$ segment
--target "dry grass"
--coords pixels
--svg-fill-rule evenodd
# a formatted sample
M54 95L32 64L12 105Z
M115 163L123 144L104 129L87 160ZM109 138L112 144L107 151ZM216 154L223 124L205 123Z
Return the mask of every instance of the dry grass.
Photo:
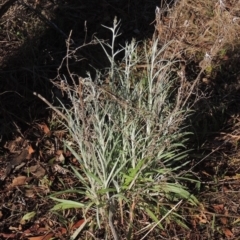
M207 136L213 132L217 131L227 122L228 114L236 115L237 111L238 93L239 72L238 68L239 62L239 58L238 54L239 48L240 16L240 5L239 1L200 1L196 2L189 0L184 0L175 2L174 7L157 10L156 24L157 36L162 44L171 41L171 48L166 54L171 55L173 51L178 54L178 57L183 63L178 73L185 77L186 81L191 87L197 85L196 98L188 100L199 102L195 107L196 113L194 118L192 118L191 123L194 127L194 131L199 135L198 144L202 144ZM232 111L230 112L226 114L227 111Z
M236 44L239 37L240 27L239 23L240 21L239 15L240 11L240 5L239 1L231 1L231 4L216 0L214 1L200 1L196 2L192 0L184 0L180 1L177 1L174 7L170 9L157 9L156 28L159 39L163 44L169 41L173 41L172 46L173 49L178 51L183 59L189 60L193 59L199 62L199 66L203 68L204 66L201 58L206 54L208 54L210 59L214 59L218 55L220 51L230 46L233 48Z

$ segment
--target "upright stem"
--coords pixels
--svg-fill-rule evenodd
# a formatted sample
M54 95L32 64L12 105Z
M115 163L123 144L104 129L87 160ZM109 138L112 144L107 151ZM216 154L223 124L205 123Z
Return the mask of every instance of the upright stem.
M114 226L113 221L114 212L115 212L114 204L111 198L109 201L109 224L112 234L114 238L114 240L118 240L120 239Z

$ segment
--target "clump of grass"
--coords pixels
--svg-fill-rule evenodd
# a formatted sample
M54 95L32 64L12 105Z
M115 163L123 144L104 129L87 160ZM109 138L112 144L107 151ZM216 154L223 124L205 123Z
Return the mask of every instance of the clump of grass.
M156 27L159 39L164 42L174 39L173 44L175 49L177 48L183 52L188 59L195 58L196 54L203 53L203 54L208 53L213 58L227 45L233 45L236 41L238 37L239 27L238 23L239 19L238 12L240 8L239 1L234 1L230 4L218 0L210 1L200 0L197 5L193 0L182 0L180 1L176 1L173 8L166 7L162 9L157 9L156 14Z
M216 0L210 1L200 0L196 5L194 0L182 0L180 1L175 1L171 9L167 5L161 9L156 9L156 28L158 37L162 44L171 41L172 41L170 51L179 51L179 57L185 60L189 63L195 62L201 70L209 69L209 65L213 70L219 63L222 63L222 55L225 54L238 43L239 27L239 13L240 5L239 1L232 1L231 4L223 1Z
M189 163L186 159L189 150L184 147L188 134L181 125L190 112L187 107L186 100L190 93L183 80L174 72L175 66L180 63L172 57L167 59L162 57L170 44L165 44L160 50L157 37L153 42L150 48L146 45L140 49L134 40L118 50L114 50L115 46L115 40L119 33L119 23L115 18L113 27L107 27L113 35L111 44L100 42L110 62L110 66L106 74L97 73L94 80L89 73L86 79L69 72L71 84L61 77L61 83L58 85L71 102L71 109L62 104L62 109L64 116L64 123L67 129L71 140L65 144L79 162L79 166L72 167L74 175L78 178L82 185L81 189L66 190L55 194L51 197L59 203L54 206L53 210L61 210L71 208L82 208L83 214L86 219L90 216L94 220L95 226L99 228L104 224L107 228L106 235L107 239L119 239L123 236L128 239L135 237L143 239L154 229L164 229L171 220L186 227L184 220L175 211L183 200L194 206L199 202L180 181L183 177L182 167ZM70 192L78 193L80 198L73 200L55 198L61 194ZM115 62L115 57L120 52L125 52L121 63ZM146 219L143 225L139 221L144 215ZM121 225L121 229L114 224L115 220ZM185 181L193 180L185 177Z
M194 107L196 111L190 120L192 129L195 133L192 140L193 144L199 147L205 142L207 137L215 135L223 127L230 115L226 113L227 109L231 108L231 102L236 91L230 88L231 84L237 80L232 76L236 75L229 72L229 66L237 66L232 68L238 69L238 60L235 58L238 47L239 37L239 19L240 2L235 0L230 2L215 0L211 1L205 0L200 0L197 4L192 0L182 0L180 1L175 1L170 9L167 4L164 8L157 8L156 13L156 33L162 45L171 41L171 46L165 55L170 55L174 52L179 53L178 58L185 62L185 71L187 82L196 88L196 97L200 100ZM231 96L228 101L226 98L227 95Z

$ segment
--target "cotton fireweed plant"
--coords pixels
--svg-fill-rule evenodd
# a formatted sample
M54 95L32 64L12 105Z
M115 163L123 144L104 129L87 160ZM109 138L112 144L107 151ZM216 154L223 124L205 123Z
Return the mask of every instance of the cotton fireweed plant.
M100 228L103 224L108 226L106 233L107 238L119 239L121 234L114 224L115 220L123 224L128 240L140 229L139 233L144 234L156 227L162 228L169 220L174 220L180 224L184 224L183 220L171 206L178 204L183 200L194 206L198 202L181 183L181 168L187 164L186 159L188 151L183 147L188 134L181 125L190 112L182 107L184 90L177 76L172 70L176 62L172 59L163 59L164 52L168 44L159 49L158 39L154 40L151 46L146 44L140 51L137 43L134 41L115 51L115 40L119 33L119 22L114 20L113 28L107 28L112 31L112 43L108 44L100 42L110 62L110 67L106 76L98 72L93 80L90 75L86 78L78 77L73 80L73 74L69 73L74 83L70 85L62 78L61 89L66 92L73 106L69 109L62 104L62 111L65 117L64 123L70 136L72 145L66 142L65 145L72 153L79 162L79 167L72 165L72 171L81 183L82 188L66 190L53 195L52 198L58 202L52 210L58 210L70 208L82 208L85 217L90 216L95 220L96 225ZM61 199L60 194L71 192L78 193L80 198L73 200ZM142 218L143 214L151 219L147 225L142 226L135 219ZM125 53L121 63L117 63L115 57L121 50ZM192 179L184 178L185 182ZM142 68L141 62L146 63Z

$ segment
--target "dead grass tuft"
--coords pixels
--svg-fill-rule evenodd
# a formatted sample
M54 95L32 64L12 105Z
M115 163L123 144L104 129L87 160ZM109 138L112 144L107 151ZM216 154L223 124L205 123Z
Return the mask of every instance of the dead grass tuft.
M212 59L218 55L221 50L230 46L233 48L239 36L240 28L239 22L240 22L240 1L231 1L231 4L216 0L210 1L201 0L197 2L193 0L184 0L180 1L176 1L174 8L165 8L164 10L158 9L156 11L156 24L157 36L162 43L163 44L170 41L173 41L172 45L172 49L177 50L182 58L189 60L193 59L199 63L200 67L204 67L202 59L207 53L211 59Z

